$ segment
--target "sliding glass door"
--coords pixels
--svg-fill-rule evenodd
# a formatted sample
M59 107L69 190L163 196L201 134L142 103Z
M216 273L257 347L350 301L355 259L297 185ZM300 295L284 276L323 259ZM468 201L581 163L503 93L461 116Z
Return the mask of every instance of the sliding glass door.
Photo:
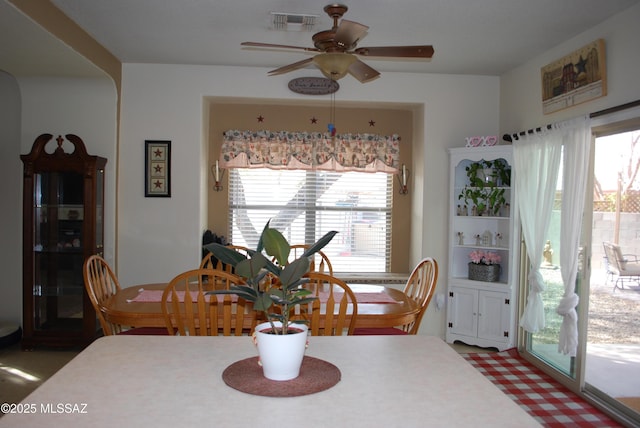
M546 287L542 294L545 310L545 328L536 333L522 332L520 343L526 357L574 391L582 394L607 407L624 420L640 424L640 322L640 278L629 278L622 283L604 252L604 241L618 245L629 262L640 256L640 107L624 114L592 121L593 143L584 214L578 273L574 289L580 298L578 310L579 342L577 356L571 357L558 352L559 331L562 317L555 312L564 291L560 269L559 255L562 244L560 237L561 200L563 195L562 182L560 177L541 268ZM529 295L525 285L521 292L523 296ZM527 278L526 271L520 278Z
M640 124L635 130L624 132L610 130L597 138L595 143L593 220L591 230L592 253L588 315L584 384L585 390L625 411L633 411L640 417L640 277L622 277L615 272L615 260L609 260L604 250L604 242L613 244L631 264L640 254Z

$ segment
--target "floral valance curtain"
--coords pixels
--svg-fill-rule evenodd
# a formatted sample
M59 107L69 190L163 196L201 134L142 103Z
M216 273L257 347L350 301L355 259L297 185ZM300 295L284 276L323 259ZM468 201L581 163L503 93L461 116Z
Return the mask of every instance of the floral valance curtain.
M332 136L328 133L274 131L246 131L230 130L225 133L219 160L220 168L255 168L328 170L341 172L350 171L396 173L398 171L400 138L398 135L382 136L371 134L347 134Z

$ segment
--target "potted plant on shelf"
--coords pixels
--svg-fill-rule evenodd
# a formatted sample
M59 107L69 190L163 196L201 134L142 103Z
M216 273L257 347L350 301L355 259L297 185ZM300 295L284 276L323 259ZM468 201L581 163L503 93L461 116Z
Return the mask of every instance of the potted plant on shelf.
M505 192L504 188L493 187L489 191L487 195L487 200L489 212L495 215L499 215L501 207L505 204L506 200L504 196Z
M469 257L471 261L468 264L468 275L469 279L474 280L492 282L498 281L500 274L501 268L500 264L501 260L501 256L497 252L478 250L470 251Z
M504 159L501 158L494 160L493 164L498 181L498 185L505 187L510 187L511 175L511 168L508 164Z
M479 187L475 187L466 185L462 190L458 197L459 200L464 200L466 204L472 207L472 215L476 216L485 214L486 206L487 194L486 189Z
M305 349L307 327L303 321L290 321L290 315L295 306L309 303L315 300L310 291L299 286L305 282L304 275L310 270L310 257L323 248L331 241L337 232L333 231L329 232L312 245L297 259L289 261L290 245L282 233L271 227L268 221L261 234L256 250L250 251L248 256L218 243L213 243L203 246L223 263L233 266L234 272L245 280L246 284L234 285L228 290L214 290L208 294L234 294L253 303L253 309L263 313L266 322L255 327L255 339L265 377L274 380L288 380L298 376ZM293 367L280 368L290 356L292 360ZM290 351L283 342L293 342Z
M468 205L472 206L472 213L479 216L492 214L497 216L502 206L506 201L504 195L506 189L498 186L499 182L502 186L510 186L510 168L506 161L502 159L497 159L493 161L482 160L470 163L465 169L468 181L458 196L458 200L464 200Z
M470 186L477 187L484 187L487 185L494 184L495 178L494 161L480 160L481 161L473 162L468 165L465 169L469 182Z

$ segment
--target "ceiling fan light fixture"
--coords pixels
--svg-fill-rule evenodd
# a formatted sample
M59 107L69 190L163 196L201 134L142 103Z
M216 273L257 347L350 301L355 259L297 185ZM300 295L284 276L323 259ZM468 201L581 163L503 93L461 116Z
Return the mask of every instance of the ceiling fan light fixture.
M356 61L356 57L354 55L346 53L338 53L334 52L332 53L325 53L316 55L313 59L313 61L316 65L326 77L333 80L337 80L345 77L348 72L349 67Z

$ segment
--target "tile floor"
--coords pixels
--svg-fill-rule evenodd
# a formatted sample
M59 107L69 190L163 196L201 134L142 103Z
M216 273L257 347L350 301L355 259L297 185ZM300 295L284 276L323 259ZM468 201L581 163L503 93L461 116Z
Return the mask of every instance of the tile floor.
M0 403L18 403L73 358L77 355L78 350L52 350L37 349L33 351L22 351L20 344L15 344L0 349Z

